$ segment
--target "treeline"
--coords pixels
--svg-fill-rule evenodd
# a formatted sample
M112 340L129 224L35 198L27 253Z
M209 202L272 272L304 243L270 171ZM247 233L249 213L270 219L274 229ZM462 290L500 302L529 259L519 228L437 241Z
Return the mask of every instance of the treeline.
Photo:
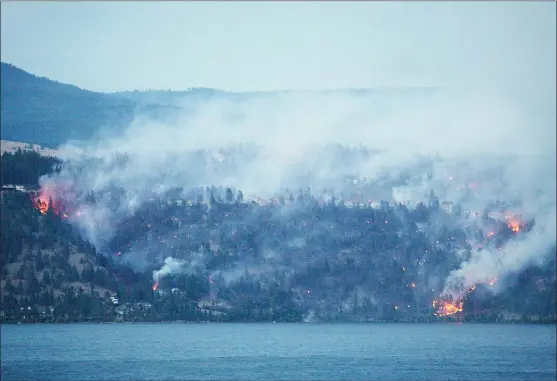
M13 153L8 152L4 152L1 157L1 172L0 176L2 185L21 185L33 187L37 187L39 182L39 178L44 175L53 171L60 171L61 162L58 158L41 155L35 151L29 150L24 151L20 149Z
M414 208L382 202L379 207L350 208L343 202L332 199L324 203L307 188L280 198L278 203L264 206L245 201L240 190L209 188L191 204L175 202L184 191L170 191L168 197L146 202L131 216L120 221L116 227L117 233L100 254L78 231L50 209L43 215L35 210L27 193L3 191L1 240L2 304L0 319L5 322L51 321L55 322L128 320L133 321L204 320L227 321L298 321L313 319L331 321L435 321L432 300L438 297L443 285L442 280L462 263L461 254L485 247L497 250L528 230L528 223L519 234L505 223L484 215L475 226L465 229L458 223L462 211L457 208L451 213L444 212L433 193L429 201ZM488 285L478 285L464 303L467 320L496 321L505 313L512 313L524 320L555 321L556 288L554 261L545 266L530 267L521 273L501 279L510 287L497 295L492 294ZM154 292L152 271L160 269L162 259L171 256L183 264L161 279ZM52 169L50 158L39 157L44 173L27 168L31 180ZM87 200L92 204L104 198L92 193ZM488 236L488 229L497 233Z
M117 226L118 233L107 247L108 252L119 253L131 262L152 262L154 270L160 268L160 258L171 256L187 264L197 262L197 267L186 269L199 275L214 294L257 315L269 312L270 290L275 288L292 293L292 305L283 310L327 320L404 320L421 319L433 316L432 300L438 297L443 287L442 280L463 262L462 253L487 248L495 252L519 236L528 232L532 222L524 220L521 233L514 232L507 222L490 218L486 211L475 226L465 229L458 223L461 211L456 207L452 214L442 210L434 193L427 204L422 203L413 209L384 202L378 207L349 208L341 200L322 203L307 189L281 199L278 204L262 206L244 202L240 191L208 189L208 203L201 194L192 205L182 205L163 199L149 202ZM480 284L465 303L465 311L472 316L489 315L494 321L498 314L505 311L521 315L528 314L554 318L555 296L554 268L550 265L528 269L528 276L514 279L508 276L499 281L512 285L507 291L495 296L489 292L490 286ZM162 280L161 287L172 288L176 277L171 275Z

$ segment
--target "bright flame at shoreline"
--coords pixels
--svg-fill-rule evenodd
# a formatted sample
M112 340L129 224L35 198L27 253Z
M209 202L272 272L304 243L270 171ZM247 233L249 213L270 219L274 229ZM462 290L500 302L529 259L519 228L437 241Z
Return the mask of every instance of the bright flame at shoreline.
M443 300L439 301L437 300L433 300L432 305L433 308L437 308L437 310L434 314L440 317L449 316L459 312L463 312L464 297L457 300ZM468 289L467 293L469 294L475 291L478 283L481 284L486 284L492 287L499 279L499 277L495 277L486 280L482 282L478 282Z
M464 311L463 310L463 301L459 300L455 302L444 300L446 301L439 301L441 302L434 301L433 303L433 307L436 307L439 302L440 305L435 315L440 317L453 315L453 314Z
M152 288L153 291L156 291L157 290L159 286L159 282L155 282L155 283Z

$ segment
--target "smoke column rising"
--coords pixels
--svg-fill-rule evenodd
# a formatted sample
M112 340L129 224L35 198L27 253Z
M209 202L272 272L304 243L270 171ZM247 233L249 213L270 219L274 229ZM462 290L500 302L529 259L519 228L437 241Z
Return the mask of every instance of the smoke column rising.
M545 138L554 134L554 124L530 124L531 115L526 107L501 94L489 91L470 92L440 90L432 92L415 93L378 91L358 95L347 92L319 93L283 93L238 100L225 96L188 105L189 113L174 115L165 122L137 118L120 136L103 137L86 145L68 144L62 150L68 163L62 172L41 179L43 187L71 182L77 203L90 212L71 220L97 245L110 239L118 222L131 215L145 202L173 186L193 187L213 185L241 189L247 197L272 197L287 188L326 187L340 191L344 186L342 174L371 181L386 177L395 178L405 172L416 180L391 190L391 198L400 201L424 201L432 189L444 200L458 201L471 209L480 210L493 200L513 200L517 212L536 219L535 228L514 246L505 248L502 258L495 262L493 253L480 251L467 260L447 279L445 293L456 299L468 288L486 276L500 275L505 269L518 270L530 263L543 260L540 256L555 243L555 146ZM347 163L332 147L370 147L374 153L357 155ZM114 186L121 188L122 193L116 202L112 195L96 200L95 208L90 207L87 198L88 193L103 194ZM473 182L479 183L474 201L463 199L456 185L469 186ZM172 258L167 258L155 278L183 267Z

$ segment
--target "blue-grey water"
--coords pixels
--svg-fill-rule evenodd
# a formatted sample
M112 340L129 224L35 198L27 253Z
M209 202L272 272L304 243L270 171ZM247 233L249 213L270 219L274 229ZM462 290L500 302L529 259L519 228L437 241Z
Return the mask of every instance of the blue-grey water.
M554 380L556 375L556 325L406 324L76 324L72 325L2 325L1 330L2 380L96 380L247 379L270 380L284 379L357 380L369 379L388 380L399 379L426 380Z

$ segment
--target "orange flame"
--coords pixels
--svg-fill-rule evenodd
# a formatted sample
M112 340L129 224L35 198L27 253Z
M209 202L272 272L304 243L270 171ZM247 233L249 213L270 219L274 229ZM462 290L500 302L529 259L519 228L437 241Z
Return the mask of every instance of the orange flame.
M66 219L72 216L80 216L82 212L78 210L74 211L76 205L68 204L68 199L63 196L65 188L55 189L48 187L42 187L38 193L32 193L31 198L33 205L40 213L45 214L50 210L55 214L61 216L61 218Z
M46 215L48 210L53 207L55 213L58 214L57 206L55 201L56 199L52 194L48 188L41 188L38 194L33 194L32 200L34 207L41 213ZM53 205L49 205L51 200Z
M463 301L459 300L455 302L454 302L446 300L444 301L439 301L440 305L435 315L442 317L445 316L449 316L459 312L463 312ZM435 300L433 306L435 307L437 303Z
M520 222L514 219L510 219L509 223L508 221L508 226L512 231L516 233L520 232L521 229Z
M157 283L156 281L152 288L153 291L156 291L158 289L159 285L158 281Z
M38 198L35 201L35 206L39 211L41 213L45 215L46 215L47 212L49 208L49 204L48 201L42 200Z

